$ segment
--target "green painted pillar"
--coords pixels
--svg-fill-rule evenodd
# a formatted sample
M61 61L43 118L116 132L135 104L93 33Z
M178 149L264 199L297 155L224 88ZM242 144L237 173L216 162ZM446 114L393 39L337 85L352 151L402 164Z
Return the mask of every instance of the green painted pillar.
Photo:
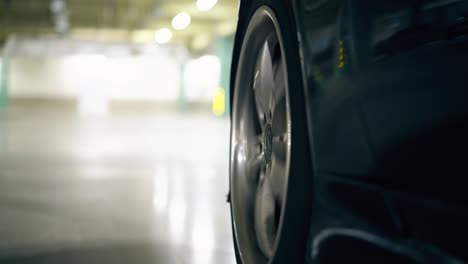
M178 109L180 112L184 112L186 109L186 98L185 94L186 78L186 63L184 62L182 62L180 66L180 82L179 86L178 105Z
M229 36L227 37L221 37L217 39L216 44L216 54L220 59L221 65L220 88L224 89L225 99L225 110L224 114L225 116L229 115L230 111L230 107L229 103L230 101L229 97L230 93L229 89L230 87L230 72L231 68L232 54L234 42L234 36Z
M7 109L8 105L8 66L7 62L5 58L0 57L0 151L4 152L3 151L7 150L8 144L7 146L8 140L8 124L6 120L6 111L2 111Z
M8 93L9 73L9 66L8 62L6 58L0 58L0 109L5 109L8 107L9 103Z

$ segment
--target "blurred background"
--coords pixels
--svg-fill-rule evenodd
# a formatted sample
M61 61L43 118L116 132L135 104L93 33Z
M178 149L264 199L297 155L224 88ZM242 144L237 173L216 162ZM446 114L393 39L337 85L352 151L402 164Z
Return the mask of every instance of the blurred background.
M231 57L239 4L238 0L0 0L0 263L234 263L229 206L226 200L228 189L229 126L228 90Z

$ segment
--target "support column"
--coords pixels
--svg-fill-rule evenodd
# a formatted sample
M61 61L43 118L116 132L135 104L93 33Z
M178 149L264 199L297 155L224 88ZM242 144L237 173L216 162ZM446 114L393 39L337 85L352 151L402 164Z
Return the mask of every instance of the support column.
M0 58L0 110L3 109L7 109L9 104L8 90L9 78L9 67L8 60L5 58Z
M0 151L5 152L8 148L8 123L6 117L6 112L8 105L8 66L7 61L4 57L0 57Z
M186 63L185 61L180 64L180 81L179 86L178 105L178 109L180 112L184 112L186 109L186 101L185 90L186 82L185 84L186 74Z
M228 36L226 37L221 37L217 39L216 46L216 54L220 59L221 65L220 88L224 90L225 98L225 107L224 116L229 115L230 111L230 104L229 106L230 98L229 100L230 92L230 74L231 68L232 54L234 42L234 36Z

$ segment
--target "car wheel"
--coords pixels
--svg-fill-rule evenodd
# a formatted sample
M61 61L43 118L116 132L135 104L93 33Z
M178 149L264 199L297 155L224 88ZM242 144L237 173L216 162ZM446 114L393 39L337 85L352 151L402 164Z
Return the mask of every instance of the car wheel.
M284 1L273 1L266 5L264 1L257 1L250 6L249 16L244 17L246 28L237 28L243 32L238 64L232 66L237 68L232 94L233 97L231 127L230 179L231 211L236 254L238 263L300 263L304 261L310 215L312 180L304 97L297 39L291 7Z

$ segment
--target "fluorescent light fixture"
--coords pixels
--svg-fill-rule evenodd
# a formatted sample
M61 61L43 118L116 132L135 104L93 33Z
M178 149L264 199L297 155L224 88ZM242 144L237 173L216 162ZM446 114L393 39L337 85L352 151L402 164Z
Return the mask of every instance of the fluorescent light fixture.
M169 42L172 38L172 34L173 35L170 29L166 28L161 28L155 32L155 41L160 44L164 44Z
M216 5L217 1L218 0L197 0L196 4L197 8L201 11L207 11L214 7Z
M172 26L177 30L182 30L186 28L190 25L191 21L191 19L190 15L184 12L177 14L172 20Z
M65 10L66 6L64 1L62 0L52 0L50 3L49 9L54 13L58 13L64 10Z

